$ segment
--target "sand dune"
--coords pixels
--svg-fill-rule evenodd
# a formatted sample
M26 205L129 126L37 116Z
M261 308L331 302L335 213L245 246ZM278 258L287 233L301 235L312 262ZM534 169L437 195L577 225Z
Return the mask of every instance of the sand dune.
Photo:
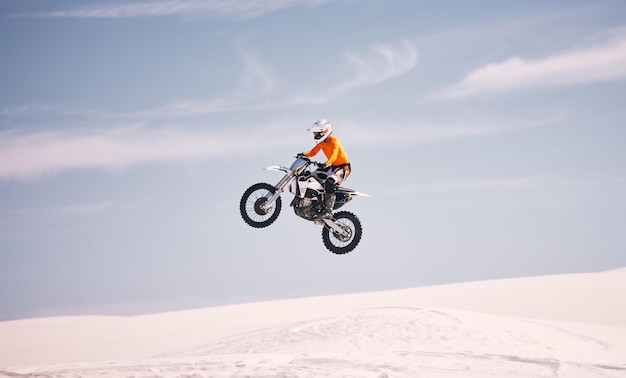
M206 376L279 376L312 377L322 376L423 377L626 377L626 302L622 297L626 290L626 269L598 273L560 275L475 282L390 291L263 302L132 317L112 317L92 316L31 319L0 323L0 376L38 375L45 376L153 377Z

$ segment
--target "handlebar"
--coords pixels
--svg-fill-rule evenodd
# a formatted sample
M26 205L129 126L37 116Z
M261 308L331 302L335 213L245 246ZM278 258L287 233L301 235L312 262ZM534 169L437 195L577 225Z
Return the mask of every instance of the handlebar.
M296 158L304 160L308 163L306 164L314 164L320 169L322 169L327 168L325 164L319 162L315 162L313 161L307 156L302 153L298 153L296 156Z

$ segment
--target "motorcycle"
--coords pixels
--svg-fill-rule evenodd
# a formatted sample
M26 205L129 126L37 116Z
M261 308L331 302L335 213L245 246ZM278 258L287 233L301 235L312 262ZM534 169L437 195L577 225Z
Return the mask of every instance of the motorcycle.
M251 186L244 192L240 202L240 212L243 219L247 224L255 228L265 228L274 222L280 214L282 205L281 195L287 189L294 194L294 198L290 204L297 216L323 226L322 233L323 243L327 249L336 254L345 254L353 250L361 240L362 234L362 226L358 217L349 211L341 211L333 213L331 217L319 217L323 210L323 196L325 192L323 181L326 177L323 173L313 174L311 167L323 165L313 161L303 154L299 154L289 168L281 166L266 166L265 170L284 172L284 176L275 186L265 183L258 183ZM340 208L357 196L370 197L366 194L340 186L335 189L335 203L333 207L333 211Z

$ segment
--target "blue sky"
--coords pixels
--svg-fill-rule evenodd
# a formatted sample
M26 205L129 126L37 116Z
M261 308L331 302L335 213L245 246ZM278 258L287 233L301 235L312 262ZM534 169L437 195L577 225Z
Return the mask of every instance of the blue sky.
M130 314L289 297L376 290L505 277L603 270L626 266L626 4L621 1L382 1L324 0L210 1L182 0L131 2L4 0L0 10L0 320L62 314ZM296 217L288 206L270 228L253 230L238 217L238 202L245 188L257 182L277 183L280 174L261 170L267 165L290 165L293 155L313 147L312 136L304 130L320 117L330 119L354 166L346 185L374 196L353 200L346 209L360 216L365 232L359 248L345 256L334 256L323 247L319 227Z

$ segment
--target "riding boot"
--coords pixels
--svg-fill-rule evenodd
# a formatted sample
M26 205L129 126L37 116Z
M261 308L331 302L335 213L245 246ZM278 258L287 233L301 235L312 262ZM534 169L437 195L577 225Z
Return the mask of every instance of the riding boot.
M321 217L330 218L332 217L333 208L335 203L335 194L333 193L328 193L324 195L324 209L322 215L321 213Z

